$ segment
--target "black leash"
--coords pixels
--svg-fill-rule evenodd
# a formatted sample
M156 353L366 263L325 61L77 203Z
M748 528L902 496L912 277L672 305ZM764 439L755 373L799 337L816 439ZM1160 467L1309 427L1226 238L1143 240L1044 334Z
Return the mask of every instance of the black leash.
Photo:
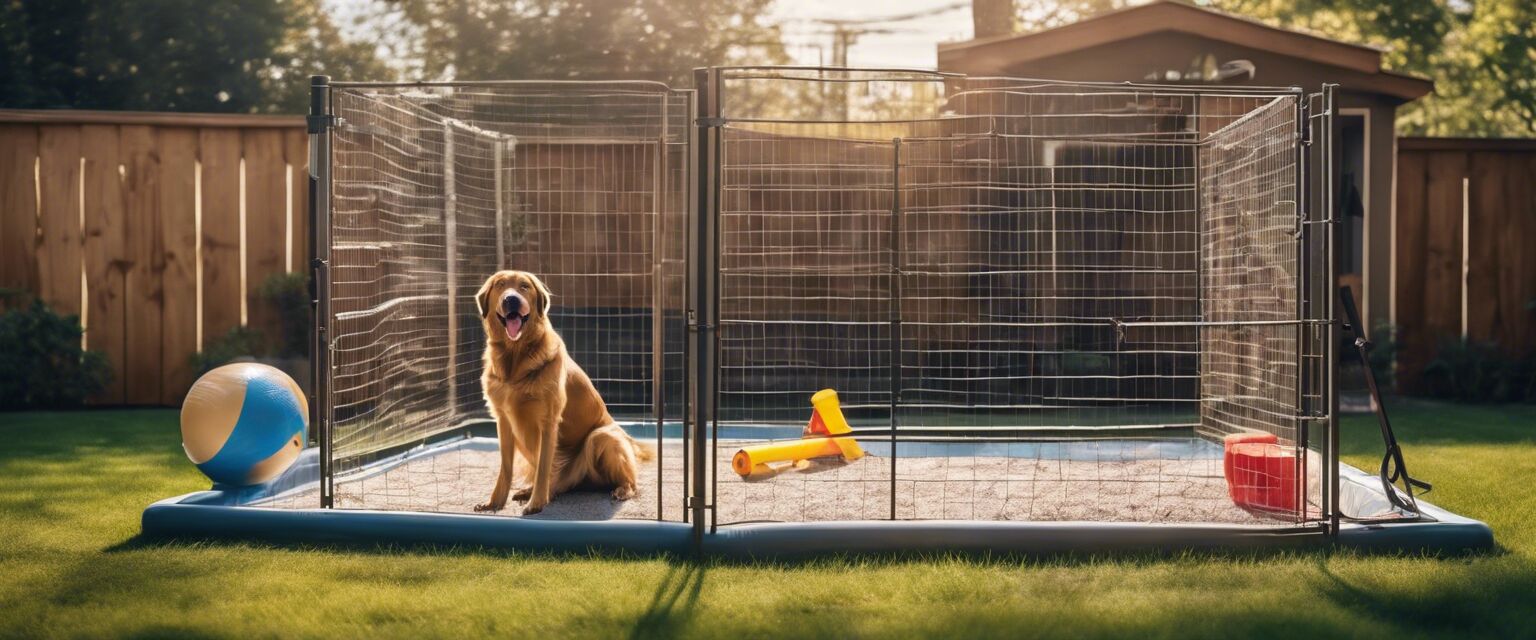
M1369 360L1368 353L1372 345L1364 329L1349 286L1340 286L1340 294L1347 321L1345 328L1355 333L1354 343L1363 368L1371 396L1376 406L1376 412L1386 451L1380 466L1379 474L1387 497L1392 504L1399 508L1419 513L1414 493L1417 488L1420 494L1430 492L1432 484L1409 477L1401 449L1393 431ZM1395 485L1401 481L1403 492L1397 491Z

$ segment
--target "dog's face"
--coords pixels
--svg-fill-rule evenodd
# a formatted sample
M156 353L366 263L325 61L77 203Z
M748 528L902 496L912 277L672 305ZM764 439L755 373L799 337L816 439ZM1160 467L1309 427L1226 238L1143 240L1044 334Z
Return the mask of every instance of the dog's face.
M546 285L531 273L507 270L497 272L488 278L477 293L477 305L489 339L494 342L514 343L534 336L544 330L551 301L551 295Z

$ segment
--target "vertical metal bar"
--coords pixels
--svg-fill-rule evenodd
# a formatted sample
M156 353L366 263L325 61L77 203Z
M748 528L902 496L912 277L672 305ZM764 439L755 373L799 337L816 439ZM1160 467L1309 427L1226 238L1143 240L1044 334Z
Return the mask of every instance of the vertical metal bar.
M665 285L664 266L665 261L664 238L665 201L664 197L666 165L665 160L668 129L668 108L671 98L671 93L662 93L660 100L660 124L652 160L653 185L651 222L652 226L652 332L652 369L652 406L656 429L657 507L657 520L664 520L663 499L661 490L664 466L663 438L665 411L663 392L664 360L665 355L663 326L664 320L664 289Z
M694 522L689 506L693 492L691 465L697 464L692 460L693 424L693 408L697 403L693 396L697 370L697 353L691 333L696 316L694 308L694 292L697 288L693 266L696 261L697 216L700 209L699 196L700 189L699 146L696 127L687 125L686 119L694 116L697 109L697 89L687 93L684 125L682 129L687 139L684 162L686 173L683 187L687 205L683 213L683 288L681 304L684 324L683 355L683 391L681 395L682 495L681 511L683 523Z
M1313 443L1311 430L1322 429L1315 441L1320 451L1316 461L1320 474L1325 473L1323 468L1328 457L1329 444L1326 435L1327 425L1316 420L1326 412L1326 390L1323 386L1324 348L1322 343L1326 338L1326 328L1313 327L1308 347L1308 388L1314 390L1317 396L1308 409L1314 420L1308 423L1309 446ZM1300 192L1304 195L1301 204L1305 212L1303 219L1309 223L1317 223L1320 197L1316 187L1316 154L1318 149L1316 115L1313 111L1312 97L1320 98L1320 94L1309 94L1303 102L1304 120L1306 124L1300 176ZM1306 224L1304 243L1308 262L1306 277L1307 286L1313 289L1307 302L1307 319L1312 320L1323 319L1316 294L1328 295L1332 284L1320 281L1321 276L1311 263L1321 260L1314 224ZM1332 508L1332 498L1324 480L1320 485L1319 521L1325 530L1330 526L1328 516ZM1302 448L1307 452L1309 465L1312 461L1309 448Z
M901 285L902 263L902 204L900 175L902 144L901 138L894 138L892 142L892 184L890 248L890 309L889 326L890 388L890 473L890 520L897 520L897 445L898 409L902 380L901 344L902 340L902 292Z
M697 193L689 225L695 232L695 242L690 245L690 300L688 319L693 345L693 366L689 367L691 397L692 493L690 500L695 548L702 551L710 487L710 467L705 465L710 443L705 430L714 424L716 406L717 362L716 339L718 271L718 229L719 131L716 121L719 112L718 69L705 68L694 71L698 90L696 115L697 155L696 175Z
M448 321L447 332L447 409L450 423L457 423L458 390L457 385L458 327L459 322L456 291L457 279L457 197L455 168L456 152L454 141L454 123L448 120L443 126L443 181L444 195L443 199L445 276L447 296L446 313Z
M1297 511L1294 515L1298 523L1305 522L1307 507L1307 430L1311 427L1307 417L1307 336L1311 329L1306 322L1310 283L1307 265L1307 238L1309 233L1304 203L1306 196L1303 167L1307 150L1303 140L1308 125L1305 93L1298 88L1295 93L1293 138L1291 142L1293 151L1293 190L1295 226L1292 237L1296 244L1294 255L1296 262L1296 316L1298 320L1295 329L1295 423L1296 435L1293 477L1296 485L1293 489Z
M1324 295L1327 302L1327 338L1325 343L1324 386L1327 395L1329 455L1325 464L1331 509L1329 520L1329 530L1336 535L1340 524L1339 493L1339 445L1338 400L1336 374L1338 362L1337 348L1340 337L1340 329L1336 306L1337 295ZM1338 220L1333 201L1335 184L1334 147L1335 84L1325 84L1323 88L1323 130L1326 135L1326 144L1323 148L1323 178L1321 182L1323 201L1322 212L1327 221L1325 261L1326 285L1331 292L1338 280L1336 257Z
M710 484L709 496L710 532L714 532L718 525L718 511L714 505L718 495L719 429L718 423L722 368L722 345L719 334L721 315L721 261L723 225L720 202L724 171L727 161L724 144L722 95L723 89L719 69L711 69L711 104L715 118L711 127L714 136L710 144L713 155L709 200L711 204L705 219L711 232L705 236L709 244L708 285L709 304L707 317L712 347L712 356L709 363L712 380L708 397L710 416L709 428L711 434L708 477Z
M1205 193L1203 182L1203 164L1209 152L1208 141L1203 132L1204 125L1201 119L1201 108L1204 94L1195 96L1192 108L1193 128L1195 135L1195 143L1192 148L1194 176L1194 197L1193 208L1195 212L1196 231L1195 244L1195 279L1194 296L1195 318L1198 322L1205 323L1205 270L1206 216L1211 213L1204 203ZM1195 336L1194 352L1196 360L1197 379L1195 397L1199 432L1207 432L1205 394L1207 357L1205 351L1205 333L1207 329L1203 324L1194 328Z
M329 274L331 197L330 80L328 76L311 76L310 105L307 132L309 136L309 152L308 199L310 207L310 263L311 355L311 412L310 423L315 432L319 448L321 508L332 508L334 504L334 482L332 426L332 401L330 385L330 304L331 298Z
M496 253L496 271L506 268L505 253L506 249L505 228L505 197L503 171L504 164L503 155L510 140L496 137L493 147L493 182L494 214Z

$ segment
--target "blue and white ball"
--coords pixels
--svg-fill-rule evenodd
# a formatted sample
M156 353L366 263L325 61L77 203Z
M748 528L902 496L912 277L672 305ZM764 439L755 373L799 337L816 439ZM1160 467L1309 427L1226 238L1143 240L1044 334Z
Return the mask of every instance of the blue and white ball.
M278 476L296 460L306 439L308 413L307 400L295 382L279 369L258 363L234 363L207 372L193 384L186 397L181 412L181 428L184 450L189 458L205 475L218 484L245 486L264 483Z

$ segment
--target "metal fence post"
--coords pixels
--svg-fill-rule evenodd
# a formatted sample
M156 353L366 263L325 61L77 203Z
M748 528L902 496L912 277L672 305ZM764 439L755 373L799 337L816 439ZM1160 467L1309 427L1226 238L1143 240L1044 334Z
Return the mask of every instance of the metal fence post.
M312 371L310 424L315 433L319 448L320 484L320 506L325 509L334 507L334 482L332 428L333 415L330 382L330 251L331 171L330 132L335 123L330 111L330 77L321 75L311 77L310 106L307 123L309 138L309 159L308 196L310 211L310 301L312 329L310 346Z
M1295 383L1294 406L1296 431L1294 476L1297 480L1293 492L1296 506L1295 519L1298 524L1305 524L1307 519L1308 478L1308 432L1311 428L1308 398L1308 337L1315 334L1315 328L1308 326L1307 321L1310 317L1309 300L1311 284L1308 262L1310 255L1308 244L1309 232L1306 202L1308 198L1305 166L1308 149L1306 143L1306 130L1309 125L1306 93L1297 87L1294 91L1294 130L1292 138L1295 165L1293 171L1294 224L1293 239L1295 243L1296 287L1295 367Z
M902 383L902 289L901 285L902 269L902 205L900 172L902 161L902 138L893 138L892 143L892 185L890 251L890 305L889 330L890 386L890 429L889 442L891 449L890 476L890 520L897 520L897 445L898 410Z
M1333 294L1338 282L1338 266L1336 262L1339 218L1336 214L1334 199L1335 180L1334 149L1335 84L1325 84L1323 88L1322 153L1323 174L1319 183L1322 190L1322 211L1326 221L1326 244L1324 266L1327 307L1327 333L1325 345L1324 386L1326 397L1329 452L1326 471L1331 510L1329 517L1329 531L1336 536L1339 531L1341 511L1339 502L1339 407L1337 387L1338 345L1341 335L1341 329L1336 307L1338 296Z
M695 550L701 552L706 525L706 516L712 497L709 492L711 470L708 431L714 424L717 392L717 362L719 222L718 184L720 151L718 69L705 68L694 71L697 90L696 135L697 151L695 177L697 191L689 222L694 238L689 247L689 305L687 317L692 346L688 374L692 396L690 404L692 476L690 502Z

